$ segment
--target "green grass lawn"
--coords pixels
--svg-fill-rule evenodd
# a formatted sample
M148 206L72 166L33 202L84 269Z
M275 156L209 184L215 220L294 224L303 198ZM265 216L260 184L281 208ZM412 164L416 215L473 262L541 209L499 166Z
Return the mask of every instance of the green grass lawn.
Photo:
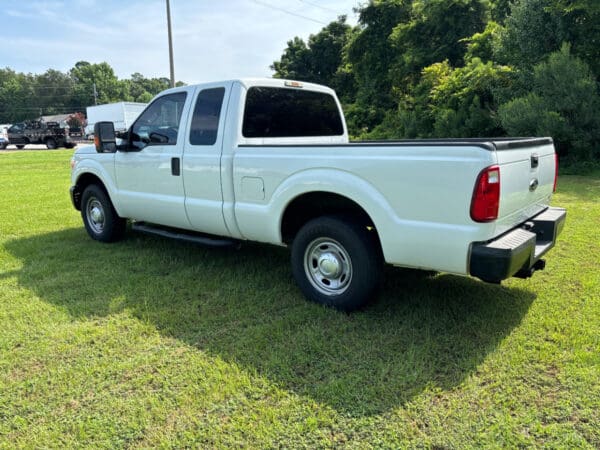
M70 151L0 152L0 448L112 447L392 448L415 447L456 448L507 447L600 448L600 177L562 176L553 204L568 208L567 226L548 258L547 268L529 280L510 280L498 286L446 274L430 276L389 267L380 300L363 311L347 315L305 301L292 280L287 250L248 243L239 250L208 249L129 232L125 241L108 245L90 240L68 198Z

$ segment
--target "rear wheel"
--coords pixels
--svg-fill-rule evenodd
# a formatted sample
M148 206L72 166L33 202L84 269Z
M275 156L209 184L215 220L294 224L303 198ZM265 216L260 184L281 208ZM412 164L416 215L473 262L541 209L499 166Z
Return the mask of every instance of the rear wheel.
M98 185L92 184L85 188L82 197L81 215L87 232L93 239L104 242L111 242L116 241L122 238L124 234L126 225L126 220L118 216L106 192Z
M310 300L345 311L350 311L365 305L376 293L380 284L382 268L382 259L379 244L374 232L348 218L335 216L326 216L312 220L302 227L293 241L291 258L293 274L302 292Z
M16 149L23 149L25 146L26 145L20 144L15 146L18 148Z
M57 143L55 139L53 138L48 138L46 141L47 150L48 149L56 149L57 147Z

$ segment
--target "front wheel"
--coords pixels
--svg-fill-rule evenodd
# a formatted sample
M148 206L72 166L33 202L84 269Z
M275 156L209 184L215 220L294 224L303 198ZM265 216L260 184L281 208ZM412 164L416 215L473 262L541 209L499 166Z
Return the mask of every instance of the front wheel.
M18 144L20 145L16 145L16 148L20 150L24 148L26 146L22 144Z
M378 240L374 232L348 218L333 216L326 216L311 220L301 228L293 242L291 259L293 274L301 290L308 299L340 310L351 311L364 305L374 296L380 285L382 266L382 258Z
M57 144L56 140L52 138L48 138L46 141L47 150L48 149L55 149L57 148Z
M119 217L105 191L97 185L93 184L85 188L82 197L81 215L87 232L93 239L104 242L112 242L121 239L124 235L126 224L125 219Z

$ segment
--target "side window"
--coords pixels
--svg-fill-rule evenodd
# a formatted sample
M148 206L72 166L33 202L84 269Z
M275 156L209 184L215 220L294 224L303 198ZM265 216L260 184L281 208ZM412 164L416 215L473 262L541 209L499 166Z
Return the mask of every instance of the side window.
M221 88L206 89L200 92L197 99L193 114L190 132L190 144L195 145L214 145L216 141L219 121L225 90L222 86Z
M333 96L326 93L283 88L263 87L251 87L247 92L242 130L243 136L249 138L328 136L339 136L344 132L339 110Z
M131 130L131 145L140 150L149 145L175 145L177 142L177 136L182 113L187 94L184 91L179 93L171 94L159 98L148 107L136 121Z

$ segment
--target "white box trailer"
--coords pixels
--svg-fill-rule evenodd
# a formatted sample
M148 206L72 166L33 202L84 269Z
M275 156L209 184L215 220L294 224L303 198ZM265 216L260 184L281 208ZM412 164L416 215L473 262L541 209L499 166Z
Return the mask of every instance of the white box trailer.
M0 137L3 137L4 139L8 139L8 135L7 134L8 128L12 127L11 126L11 124L0 124Z
M86 135L92 135L95 122L108 121L113 122L116 131L126 131L148 104L144 103L129 102L120 102L115 103L86 107L87 119L88 123L85 129Z

